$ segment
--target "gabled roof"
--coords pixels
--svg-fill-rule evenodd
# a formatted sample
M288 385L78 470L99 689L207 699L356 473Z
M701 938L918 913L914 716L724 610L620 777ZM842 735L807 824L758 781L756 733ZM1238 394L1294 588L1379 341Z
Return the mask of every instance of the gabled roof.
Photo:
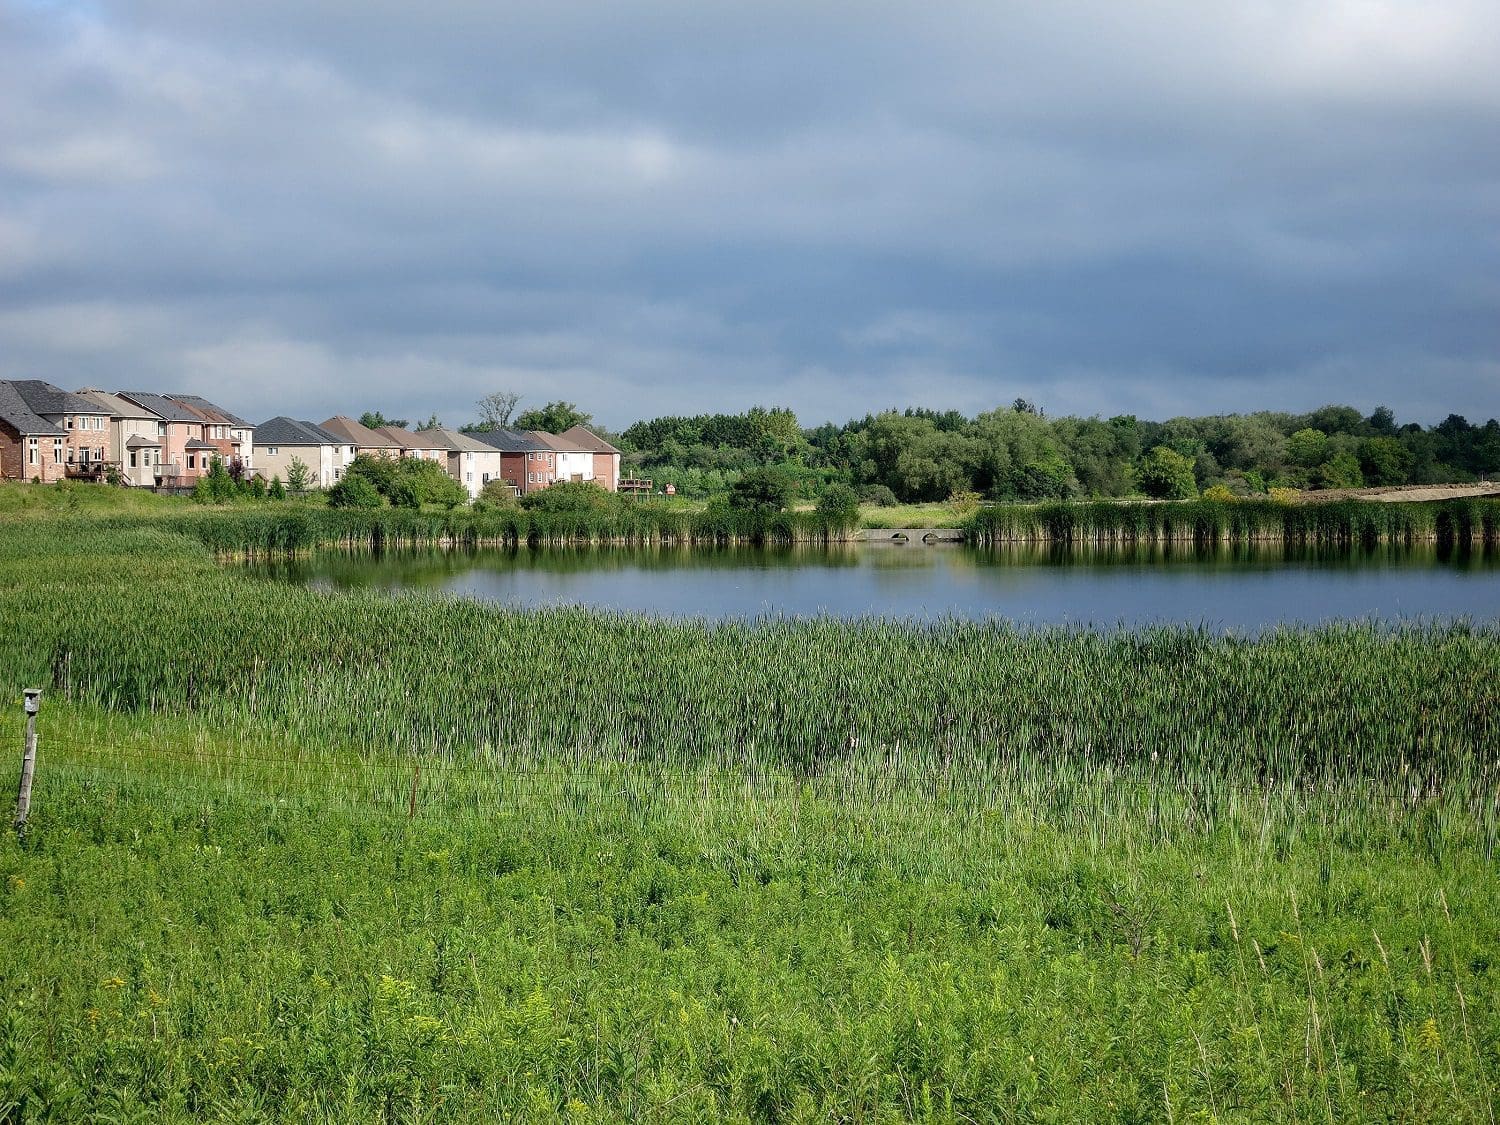
M91 402L114 417L159 420L159 416L153 411L125 399L120 396L95 388L85 388L78 391L78 396Z
M14 383L0 380L0 420L22 435L41 436L66 436L64 431L35 413L16 389Z
M338 437L346 444L350 444L362 449L395 449L400 448L397 443L380 433L347 416L340 415L325 420L320 427Z
M29 410L40 416L71 414L102 414L107 413L92 401L40 380L11 380L10 385Z
M118 391L117 395L139 406L145 407L167 421L197 423L203 421L202 416L195 410L167 396L148 392L132 391Z
M415 433L395 426L384 426L375 431L383 435L402 448L410 450L437 450L445 447L429 440L425 435L434 431L425 431Z
M435 430L423 431L423 435L437 443L437 447L453 452L478 452L493 453L497 451L494 447L465 433L445 428L440 428Z
M190 450L199 450L218 451L218 446L211 442L198 439L193 439L185 442L185 449Z
M556 452L575 452L571 445L562 441L558 436L542 431L528 431L528 436L537 442L540 448Z
M572 443L574 449L602 453L620 454L621 451L581 425L570 428L558 436L561 440Z
M167 393L164 397L181 404L191 407L208 416L208 420L219 423L227 423L238 428L253 428L250 423L200 396L175 393Z
M545 450L553 448L540 441L532 434L522 431L506 428L498 428L486 431L471 432L470 436L503 452L520 453Z
M347 442L313 423L284 416L278 416L254 427L256 448L271 445L308 446L327 445L343 445Z

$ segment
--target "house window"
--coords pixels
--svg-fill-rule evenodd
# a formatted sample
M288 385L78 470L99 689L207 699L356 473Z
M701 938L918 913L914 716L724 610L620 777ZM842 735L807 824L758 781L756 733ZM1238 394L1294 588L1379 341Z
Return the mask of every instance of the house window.
M533 472L528 472L528 483L532 484L536 483L536 474Z
M348 456L352 458L358 455L357 447L351 445L348 449Z
M38 438L30 438L28 442L28 463L35 466L38 462Z
M157 436L165 436L167 429L165 421L157 423Z
M279 451L279 447L275 446L268 446L267 449L268 454L273 456L278 455Z
M54 460L54 464L62 464L64 459L63 456L63 441L60 439L54 439L53 446Z
M137 453L132 450L129 454L129 466L133 468L137 466Z
M187 466L190 470L196 467L196 462L195 455L190 452L187 456Z
M487 484L491 481L491 474L485 472L482 476L482 483Z

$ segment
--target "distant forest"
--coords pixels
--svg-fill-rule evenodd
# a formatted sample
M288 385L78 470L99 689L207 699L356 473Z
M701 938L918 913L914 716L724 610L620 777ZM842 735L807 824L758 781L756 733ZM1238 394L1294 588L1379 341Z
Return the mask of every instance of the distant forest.
M804 428L791 410L758 408L739 414L663 417L636 423L613 437L625 454L623 472L675 485L680 495L707 496L726 491L748 470L774 470L804 496L818 495L829 483L850 484L866 502L930 502L966 492L1001 501L1141 495L1186 499L1212 489L1214 495L1256 495L1276 488L1315 489L1468 481L1500 475L1500 421L1475 424L1453 413L1433 427L1401 422L1384 406L1366 415L1349 406L1329 405L1305 414L1266 412L1147 421L1128 414L1111 418L1050 417L1022 398L1010 406L973 416L918 408L874 414L843 424Z

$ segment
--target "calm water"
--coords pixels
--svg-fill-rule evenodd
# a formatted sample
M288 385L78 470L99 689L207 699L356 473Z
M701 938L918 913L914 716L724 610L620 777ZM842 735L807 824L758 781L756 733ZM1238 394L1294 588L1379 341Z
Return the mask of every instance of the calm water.
M1389 621L1463 618L1500 622L1500 556L1494 549L1440 550L1431 546L1340 549L1193 545L1072 549L1030 545L983 550L960 547L865 545L774 549L610 548L406 552L383 555L331 555L259 568L267 576L329 588L441 591L516 606L578 605L677 617L742 618L775 615L1007 618L1025 624L1143 624L1177 622L1253 631L1283 623L1359 618Z

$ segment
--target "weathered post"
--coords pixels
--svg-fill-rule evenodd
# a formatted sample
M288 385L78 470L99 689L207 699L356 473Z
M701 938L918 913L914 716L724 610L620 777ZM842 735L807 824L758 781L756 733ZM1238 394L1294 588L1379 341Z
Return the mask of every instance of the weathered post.
M29 813L37 750L37 716L40 706L41 688L24 689L24 705L26 720L24 748L14 827L18 831L24 829Z

